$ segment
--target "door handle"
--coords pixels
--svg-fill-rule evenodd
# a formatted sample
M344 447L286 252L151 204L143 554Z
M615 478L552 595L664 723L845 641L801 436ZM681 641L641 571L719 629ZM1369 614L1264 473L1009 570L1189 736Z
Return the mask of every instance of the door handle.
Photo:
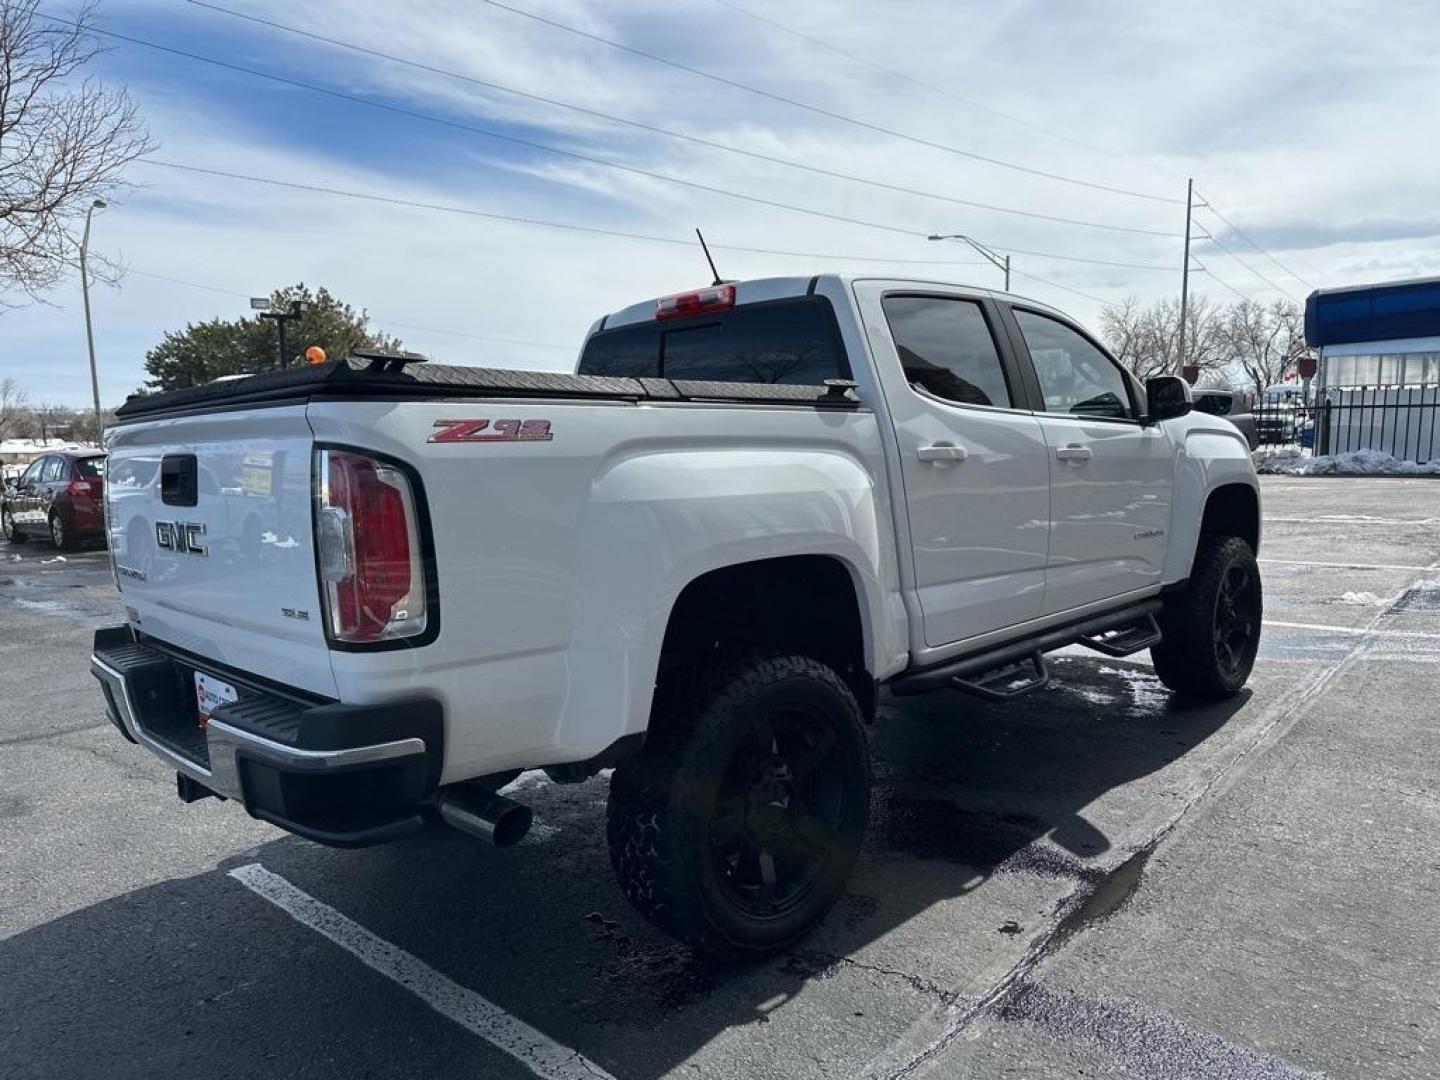
M1055 455L1058 460L1080 464L1090 461L1093 456L1093 452L1089 447L1077 445L1067 445L1056 448Z
M919 460L930 463L938 467L946 467L952 463L956 464L964 462L968 457L968 452L964 447L943 443L919 447L916 452Z

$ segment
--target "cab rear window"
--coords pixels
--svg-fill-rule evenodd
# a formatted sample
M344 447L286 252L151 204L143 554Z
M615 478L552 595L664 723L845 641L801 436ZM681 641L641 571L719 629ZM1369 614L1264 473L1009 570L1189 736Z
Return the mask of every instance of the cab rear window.
M818 385L829 379L850 377L830 302L822 297L805 297L743 305L726 311L662 323L649 322L600 331L588 340L579 363L578 374L794 385Z

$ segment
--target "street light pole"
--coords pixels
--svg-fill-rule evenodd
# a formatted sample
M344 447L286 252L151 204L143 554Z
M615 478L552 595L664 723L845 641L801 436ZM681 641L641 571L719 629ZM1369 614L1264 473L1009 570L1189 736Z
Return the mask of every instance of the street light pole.
M259 318L274 320L277 328L277 368L287 367L285 323L289 321L300 321L309 310L310 303L292 299L285 308L259 311ZM252 309L260 309L271 305L269 298L251 298Z
M984 245L963 234L935 234L927 237L929 241L958 240L963 241L997 268L1003 271L1004 277L1004 288L1006 292L1010 291L1011 258L1008 254L1003 256Z
M88 288L88 273L87 260L93 210L106 208L107 204L103 199L96 198L87 209L80 251L80 267L82 279L82 294L86 328L97 440L101 438L102 429L101 410L91 311Z

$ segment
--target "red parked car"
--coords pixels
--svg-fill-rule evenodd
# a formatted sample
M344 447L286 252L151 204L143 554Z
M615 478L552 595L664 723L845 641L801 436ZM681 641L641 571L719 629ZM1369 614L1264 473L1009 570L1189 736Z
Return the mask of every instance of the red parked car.
M104 542L105 531L103 507L105 455L98 451L65 451L47 454L32 462L12 487L7 485L0 503L0 520L5 538L13 543L47 534L57 548L70 551L88 539Z

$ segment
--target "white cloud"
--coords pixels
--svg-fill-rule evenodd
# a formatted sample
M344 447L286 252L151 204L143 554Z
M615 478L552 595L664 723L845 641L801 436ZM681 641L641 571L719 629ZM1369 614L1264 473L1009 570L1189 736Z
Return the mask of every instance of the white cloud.
M755 0L734 1L857 54L1065 135L1057 139L826 51L720 5L514 0L516 6L834 111L1051 172L1180 197L1187 174L1253 235L1303 245L1276 252L1315 285L1440 271L1432 240L1361 240L1364 222L1433 220L1433 191L1420 123L1440 106L1436 68L1407 61L1440 48L1440 29L1425 2L1320 9L1300 1L1179 6L1112 0L1086 5L923 1L883 7L801 0L774 9ZM145 167L134 173L147 186L97 219L95 244L141 270L246 294L301 280L324 284L417 347L449 361L563 368L596 315L704 280L699 251L348 200ZM233 0L249 13L501 84L762 153L972 200L1179 232L1184 210L998 169L718 85L484 5L448 0L420 6ZM563 157L526 152L467 133L326 102L426 140L428 156L347 153L278 136L257 117L248 96L195 109L170 81L139 77L133 87L168 158L214 168L509 214L677 237L700 225L712 243L889 258L973 260L959 248L761 206ZM1095 267L1016 255L1015 268L1101 297L1152 296L1179 288L1180 241L1111 233L999 215L830 179L650 134L259 28L204 10L148 0L113 0L104 12L117 30L172 18L169 40L306 80L709 185L928 233L966 231L997 245L1175 267L1171 274ZM93 294L104 397L112 403L141 382L144 350L187 321L243 312L244 299L136 276ZM43 306L0 315L0 374L20 377L34 397L79 404L89 398L78 288ZM724 273L744 277L858 268L829 262L717 251ZM1017 277L1015 286L1095 321L1096 303ZM1235 287L1263 293L1265 285L1221 253L1203 259ZM998 283L990 266L911 267L925 276ZM409 326L568 345L566 350L493 344ZM1306 292L1234 238L1228 244L1293 293ZM1352 226L1342 239L1301 240L1296 224ZM286 97L301 132L313 97L295 90ZM235 47L190 43L185 34L226 35ZM1230 295L1201 276L1195 287L1218 297Z

